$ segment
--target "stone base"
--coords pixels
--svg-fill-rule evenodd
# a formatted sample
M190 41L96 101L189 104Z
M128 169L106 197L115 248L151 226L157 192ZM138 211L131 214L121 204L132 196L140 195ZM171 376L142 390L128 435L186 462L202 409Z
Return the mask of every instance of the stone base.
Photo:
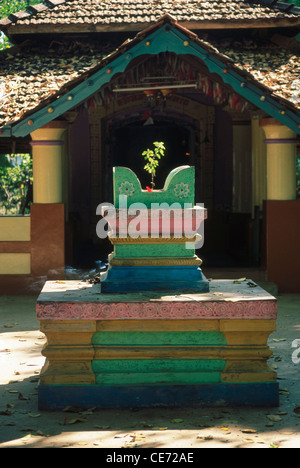
M76 281L59 281L47 282L37 302L37 317L40 322L40 328L47 336L47 343L43 351L46 361L40 377L39 394L39 408L44 409L59 409L68 405L92 407L172 406L176 405L196 406L216 404L229 405L253 405L278 406L278 386L274 370L269 367L267 361L272 354L267 345L268 336L275 330L277 310L276 299L251 281L236 282L232 280L210 281L210 291L202 294L183 292L156 292L117 294L102 294L99 284L94 285Z

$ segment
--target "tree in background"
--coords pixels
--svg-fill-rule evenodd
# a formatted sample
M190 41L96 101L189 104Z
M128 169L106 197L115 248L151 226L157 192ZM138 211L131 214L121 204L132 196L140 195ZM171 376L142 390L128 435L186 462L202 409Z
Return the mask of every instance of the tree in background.
M18 11L25 10L28 6L33 5L39 3L41 3L41 0L1 0L0 5L0 19L6 18L7 17L12 13L14 13ZM10 47L11 45L7 37L2 33L0 33L0 49L2 49Z
M30 155L24 154L25 155L3 154L0 157L0 215L7 214L26 214L29 210L29 203L31 198L32 186L32 161ZM41 3L41 0L1 0L0 5L0 19L4 18L18 11L25 10L28 6ZM7 37L2 33L0 33L0 49L4 49L10 47L11 45Z
M0 215L13 214L21 214L23 215L29 212L29 206L32 196L32 160L30 154L7 154L5 155L0 155Z

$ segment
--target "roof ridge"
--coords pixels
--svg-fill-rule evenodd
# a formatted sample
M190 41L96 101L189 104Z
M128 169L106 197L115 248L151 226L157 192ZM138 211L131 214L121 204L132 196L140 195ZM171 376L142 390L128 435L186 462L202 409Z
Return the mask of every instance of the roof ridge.
M276 9L281 11L285 13L298 14L300 14L300 7L299 7L293 3L283 1L279 0L247 0L251 5L251 3L256 4L260 4L263 6Z
M16 24L21 20L29 20L42 12L46 12L56 7L71 4L75 0L43 0L43 1L34 5L30 5L25 9L11 14L7 17L0 20L0 30L6 31L4 30L12 24ZM300 15L300 7L296 7L294 3L289 3L279 0L232 0L232 4L236 2L248 6L253 7L259 5L284 14L291 15ZM195 5L193 3L197 3L200 10L202 6L202 1L196 2L186 2L182 2L187 9L186 15L190 15L191 20L196 21L193 17L193 13L192 9ZM159 7L159 6L164 7L164 2L157 0L154 6ZM149 0L149 7L153 6L152 2ZM151 14L151 7L149 10L149 17ZM141 0L140 3L146 2L145 0ZM140 5L134 5L135 9ZM155 7L152 14L155 14ZM108 7L110 7L111 3L108 3ZM176 4L181 2L172 2ZM147 5L143 5L144 9ZM148 20L145 22L149 22L149 18Z

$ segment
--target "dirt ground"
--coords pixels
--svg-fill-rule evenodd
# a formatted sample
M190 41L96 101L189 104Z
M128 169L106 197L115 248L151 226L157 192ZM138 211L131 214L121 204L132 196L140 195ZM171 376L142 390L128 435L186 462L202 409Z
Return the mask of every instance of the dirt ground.
M88 411L61 411L49 412L39 411L37 401L37 390L39 373L44 361L40 352L45 340L35 316L35 296L0 296L0 448L101 448L117 450L123 448L149 448L153 450L183 449L192 451L201 448L300 448L300 361L300 299L300 295L291 295L278 296L278 313L277 330L269 337L269 345L273 351L273 355L269 362L277 370L280 389L280 406L275 408L264 408L228 407L178 408L112 409L102 410L92 408Z

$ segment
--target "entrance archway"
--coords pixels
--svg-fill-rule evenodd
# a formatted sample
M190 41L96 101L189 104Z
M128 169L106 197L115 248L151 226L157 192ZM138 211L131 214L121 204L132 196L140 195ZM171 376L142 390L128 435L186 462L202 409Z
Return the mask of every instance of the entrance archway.
M155 189L163 188L166 177L173 168L184 165L194 165L194 135L193 128L182 120L180 121L171 118L163 117L163 118L151 120L151 123L146 125L144 121L139 121L133 120L115 124L110 129L108 146L106 150L107 156L105 163L105 169L110 175L114 166L126 166L133 170L138 176L143 188L150 186L150 176L144 169L145 161L142 154L147 148L153 148L153 141L163 141L166 149L165 156L161 159L155 180ZM112 177L109 177L109 183L105 187L105 199L111 201L112 187Z
M165 52L155 56L142 56L131 62L123 74L118 74L87 102L89 109L90 153L91 209L89 238L93 240L93 249L98 247L103 259L111 250L111 245L104 246L95 235L95 227L98 220L95 214L97 205L102 202L112 202L112 167L117 166L125 166L131 168L138 176L144 188L150 185L150 176L143 170L144 163L142 152L153 145L153 141L164 141L167 147L166 156L161 163L156 182L156 188L162 188L166 177L173 168L182 165L194 165L196 172L196 202L203 202L209 213L209 217L206 228L208 242L203 243L214 266L216 257L218 262L248 262L249 254L249 218L251 221L251 208L246 214L233 211L233 189L234 162L243 152L243 141L239 129L234 132L235 122L245 121L251 127L251 116L247 103L226 86L217 74L209 73L202 61L190 56L179 56ZM145 80L154 79L155 74L155 91L169 91L164 103L153 105L148 101L147 88L151 84L141 85ZM180 72L181 83L173 89L174 74ZM237 260L233 258L232 251L242 253ZM185 88L185 82L190 83L192 87ZM168 78L169 90L166 83L164 78ZM244 165L244 159L242 155L240 163ZM236 239L232 247L231 239ZM251 177L251 170L246 175Z

